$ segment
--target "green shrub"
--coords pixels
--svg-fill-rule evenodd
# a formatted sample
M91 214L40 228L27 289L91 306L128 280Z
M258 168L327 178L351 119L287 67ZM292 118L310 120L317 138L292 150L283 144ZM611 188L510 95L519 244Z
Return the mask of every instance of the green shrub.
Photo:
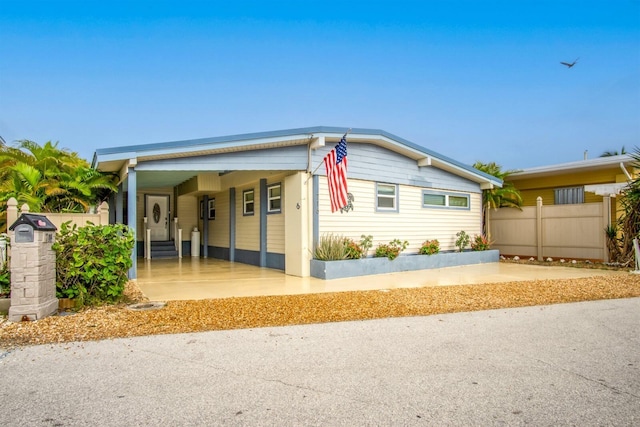
M10 274L10 270L7 262L0 270L0 297L8 297L10 294L11 287Z
M68 223L63 223L57 236L53 248L57 253L56 268L57 298L75 298L79 301L76 305L118 302L122 297L125 286L128 280L127 273L132 264L131 255L135 243L133 234L125 225L119 224L98 226L91 224L84 227L70 227Z
M482 251L489 250L490 248L490 243L488 239L484 236L482 235L475 235L473 240L471 243L471 249L474 251Z
M375 257L386 257L390 260L394 260L401 252L405 250L409 243L406 240L402 242L398 239L395 239L388 244L379 244L375 252Z
M314 251L314 258L320 260L326 261L343 260L347 258L347 249L345 243L345 237L331 234L327 234L320 237L320 241Z
M426 240L422 245L419 251L420 254L426 255L430 255L438 253L440 250L440 245L438 239L433 239L435 240Z
M365 258L367 255L369 250L372 246L372 236L370 235L366 236L361 234L361 239L359 243L356 243L353 239L345 238L345 243L347 254L347 259L356 259Z
M455 242L455 246L458 247L459 252L463 251L465 247L469 245L470 239L469 235L464 231L461 231L455 234L457 238Z

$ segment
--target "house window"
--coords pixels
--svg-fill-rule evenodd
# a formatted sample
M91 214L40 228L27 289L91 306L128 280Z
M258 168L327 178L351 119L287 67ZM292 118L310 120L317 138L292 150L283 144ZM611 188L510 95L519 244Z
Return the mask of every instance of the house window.
M584 203L584 188L580 186L581 187L575 187L559 188L554 190L554 202L556 205L565 204L575 204Z
M215 198L212 198L208 200L208 216L209 220L215 220Z
M459 209L470 210L470 195L466 194L451 193L423 190L422 195L422 204L423 208L442 208Z
M282 196L281 193L281 184L277 183L279 184L274 184L267 187L267 191L268 203L267 213L280 213L281 211Z
M376 183L376 192L377 196L376 201L376 211L389 212L398 212L398 190L397 185L393 184L386 184Z
M249 190L243 191L243 215L253 215L254 213L254 190L253 189Z

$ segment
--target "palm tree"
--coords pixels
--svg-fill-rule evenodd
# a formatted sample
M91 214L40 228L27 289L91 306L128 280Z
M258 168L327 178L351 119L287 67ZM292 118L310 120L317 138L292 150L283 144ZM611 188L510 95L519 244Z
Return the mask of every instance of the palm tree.
M619 255L619 259L613 261L619 262L626 266L632 265L635 257L634 254L633 239L640 239L640 175L637 175L621 193L620 202L622 206L622 214L619 219L617 229L621 231L621 236L618 240L620 246ZM634 161L633 167L638 171L640 168L640 147L635 147L634 153L630 154Z
M601 154L600 157L608 157L622 155L627 153L624 146L623 145L620 152L614 150L612 151L606 151Z
M89 206L98 204L116 189L114 177L91 168L86 160L82 159L74 152L58 148L58 143L47 142L42 146L33 141L22 140L14 148L4 145L0 146L0 215L0 228L6 220L6 201L11 197L15 197L20 205L26 203L33 212L86 212Z
M511 207L520 209L522 202L522 196L512 183L506 182L507 177L511 174L517 172L517 170L502 171L502 167L495 162L485 163L478 161L474 163L473 167L479 170L502 180L504 185L500 188L495 188L487 190L483 190L483 234L490 239L489 218L490 209L497 209L503 207Z

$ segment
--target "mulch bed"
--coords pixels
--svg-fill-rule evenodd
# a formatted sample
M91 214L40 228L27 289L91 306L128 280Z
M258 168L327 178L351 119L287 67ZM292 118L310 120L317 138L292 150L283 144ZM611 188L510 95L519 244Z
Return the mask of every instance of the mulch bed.
M620 298L640 297L640 275L621 272L614 275L575 279L526 281L477 285L465 285L368 291L279 296L245 297L184 301L170 301L164 307L152 310L132 311L125 305L89 308L68 316L53 316L34 322L5 322L0 325L0 348L6 349L18 346L108 339L159 334L168 334L332 322L411 316L424 316L437 314ZM130 301L144 301L144 297L137 289L129 287L127 291Z

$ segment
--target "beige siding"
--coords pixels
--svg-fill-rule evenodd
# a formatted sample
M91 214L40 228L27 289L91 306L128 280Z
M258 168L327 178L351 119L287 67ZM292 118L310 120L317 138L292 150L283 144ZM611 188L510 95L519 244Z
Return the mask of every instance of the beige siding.
M198 224L199 212L199 203L197 197L193 195L178 196L177 212L178 214L178 224L182 231L182 235L183 241L191 238L191 233L196 225L200 230L200 225Z
M319 197L320 211L319 217L320 227L320 235L327 233L340 234L358 241L362 234L373 236L374 248L380 243L387 243L393 239L408 240L410 245L405 253L416 253L424 240L431 239L438 239L442 250L455 250L455 234L462 230L471 236L481 233L481 194L470 193L471 210L433 209L422 208L422 187L399 185L399 212L375 212L375 196L376 183L371 181L349 180L349 190L354 196L354 210L347 213L331 213L330 209L326 179L320 179L320 193Z
M284 254L285 252L285 217L284 196L285 192L284 185L284 174L279 176L273 177L267 180L267 187L270 185L279 183L281 186L281 213L273 214L267 214L267 252L273 253Z
M209 196L211 198L215 198L216 204L216 216L215 220L209 220L209 245L227 248L229 247L229 223L230 225L229 217L229 194L227 190L226 192L216 193Z
M236 189L236 249L259 251L260 247L259 225L260 219L259 208L260 210L259 182L255 182L255 184ZM250 189L254 189L254 214L246 217L243 213L243 192Z

